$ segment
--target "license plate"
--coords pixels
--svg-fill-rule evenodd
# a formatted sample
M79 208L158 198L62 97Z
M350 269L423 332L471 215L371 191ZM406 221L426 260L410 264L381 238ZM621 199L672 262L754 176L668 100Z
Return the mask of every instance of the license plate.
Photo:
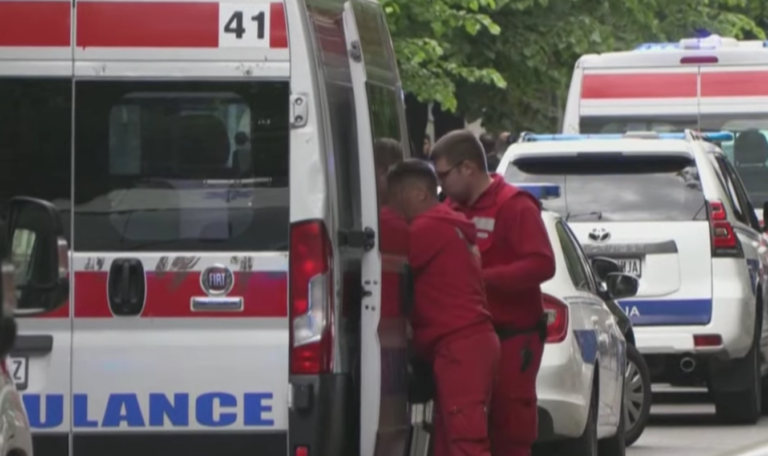
M24 391L28 385L28 357L10 357L8 361L8 369L11 377L18 391Z
M623 272L629 274L633 275L639 278L642 276L642 264L641 259L637 258L627 258L623 259L616 259L617 263L621 266Z

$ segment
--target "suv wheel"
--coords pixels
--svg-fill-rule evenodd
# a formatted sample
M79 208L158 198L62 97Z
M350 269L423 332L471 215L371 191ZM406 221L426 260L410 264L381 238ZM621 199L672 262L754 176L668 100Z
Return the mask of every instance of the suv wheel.
M733 361L733 372L743 371L749 378L749 385L741 391L725 392L714 391L713 393L717 416L723 421L732 424L756 424L761 417L762 389L762 378L760 374L760 360L756 342L744 358Z

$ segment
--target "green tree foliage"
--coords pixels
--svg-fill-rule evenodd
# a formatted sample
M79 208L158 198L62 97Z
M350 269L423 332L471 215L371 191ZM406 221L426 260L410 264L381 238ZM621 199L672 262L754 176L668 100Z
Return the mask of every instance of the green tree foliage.
M504 89L507 85L490 60L480 61L478 65L468 64L467 48L463 44L467 39L480 34L490 37L498 36L501 28L487 14L496 9L495 0L382 0L382 5L388 16L388 20L399 63L401 76L405 90L413 94L422 102L436 101L449 111L457 108L456 85L459 81Z
M449 110L457 110L471 119L482 117L487 129L514 129L555 130L563 108L574 64L584 54L631 49L643 42L675 41L692 35L696 29L705 29L717 34L743 39L765 39L764 27L768 26L768 0L415 0L384 0L383 4L388 14L405 89L413 93L422 101L436 101Z

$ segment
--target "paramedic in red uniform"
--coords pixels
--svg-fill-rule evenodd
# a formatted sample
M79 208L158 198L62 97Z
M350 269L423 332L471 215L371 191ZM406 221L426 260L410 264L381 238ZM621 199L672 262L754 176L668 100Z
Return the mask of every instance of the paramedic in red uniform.
M537 436L537 408L536 381L546 337L546 321L543 311L540 285L554 275L555 267L553 251L540 214L540 203L532 195L506 183L501 175L488 173L483 146L469 130L456 130L442 137L433 147L432 156L442 188L448 198L446 203L473 221L478 231L478 240L489 307L501 344L501 357L498 383L493 396L490 433L494 456L528 456Z
M439 203L437 195L438 180L430 163L411 159L396 165L388 175L389 201L409 222L409 263L414 272L415 300L411 321L415 347L420 356L431 362L435 379L434 456L490 456L491 452L488 436L488 414L492 392L497 375L500 347L487 308L479 256L475 245L476 229L464 216Z

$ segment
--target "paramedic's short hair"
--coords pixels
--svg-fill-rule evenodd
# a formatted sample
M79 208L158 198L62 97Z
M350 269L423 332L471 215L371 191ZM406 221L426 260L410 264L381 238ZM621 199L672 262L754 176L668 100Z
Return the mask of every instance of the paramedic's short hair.
M404 156L401 143L393 138L378 138L374 142L374 161L376 167L385 170L402 161Z
M416 182L426 186L427 190L437 198L438 178L432 166L429 162L418 159L409 159L399 163L392 168L388 174L387 181L389 188L394 188L409 182Z
M439 159L444 159L450 164L455 166L465 161L473 162L479 169L487 172L487 162L484 148L480 140L469 130L463 129L461 130L455 130L446 134L437 141L432 148L431 160L435 161Z

